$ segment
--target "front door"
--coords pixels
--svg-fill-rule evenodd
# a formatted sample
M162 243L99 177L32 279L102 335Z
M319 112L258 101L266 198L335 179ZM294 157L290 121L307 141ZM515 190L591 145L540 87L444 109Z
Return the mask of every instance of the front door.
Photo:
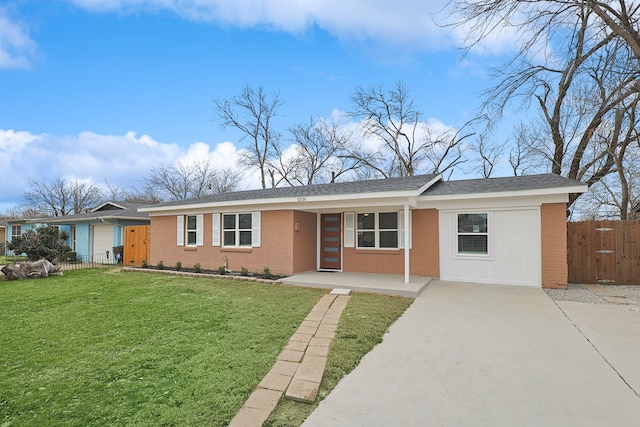
M341 266L341 213L335 214L321 214L321 231L320 268L322 269L332 269L339 270Z

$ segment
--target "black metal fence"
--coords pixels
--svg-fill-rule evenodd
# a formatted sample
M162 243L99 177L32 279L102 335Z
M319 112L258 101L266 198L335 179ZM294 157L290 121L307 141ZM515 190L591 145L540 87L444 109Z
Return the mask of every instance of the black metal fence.
M105 254L96 254L98 255L86 256L76 256L72 259L62 260L57 261L55 264L60 266L63 271L92 268L113 266L115 264L113 256L109 257ZM6 260L7 264L15 262L26 261L26 256L7 255Z

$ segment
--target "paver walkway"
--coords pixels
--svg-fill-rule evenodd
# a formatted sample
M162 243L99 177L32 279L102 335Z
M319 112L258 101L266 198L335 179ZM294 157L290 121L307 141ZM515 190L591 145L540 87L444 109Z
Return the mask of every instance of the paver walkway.
M230 427L259 427L264 423L278 403L283 394L288 398L299 401L311 402L315 400L323 376L330 347L334 337L340 317L351 296L343 294L342 290L335 290L330 294L324 295L314 307L291 337L272 368L265 376L230 423Z

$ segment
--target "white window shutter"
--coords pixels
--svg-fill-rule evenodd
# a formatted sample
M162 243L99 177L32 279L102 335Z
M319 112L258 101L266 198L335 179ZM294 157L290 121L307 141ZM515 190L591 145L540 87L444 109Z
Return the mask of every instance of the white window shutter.
M203 221L203 216L203 214L196 215L196 246L203 246L203 230L204 226Z
M261 231L261 212L252 212L252 247L261 247L261 241L260 237Z
M398 238L398 247L403 249L405 245L404 240L404 212L405 211L401 210L397 212L397 216Z
M354 233L355 223L355 212L344 212L344 247L354 247L355 245Z
M398 215L398 248L404 248L405 244L404 240L405 236L404 212L404 211L400 210L397 215ZM412 249L412 231L411 227L412 217L412 212L410 209L409 214L409 222L410 220L409 229L409 238L410 236L409 248Z
M178 215L177 218L177 246L184 246L184 215Z
M220 214L218 213L213 213L212 216L212 246L220 246Z

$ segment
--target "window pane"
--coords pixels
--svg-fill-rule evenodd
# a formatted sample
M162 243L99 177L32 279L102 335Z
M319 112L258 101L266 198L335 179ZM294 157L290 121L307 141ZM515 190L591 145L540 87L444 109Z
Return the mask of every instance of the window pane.
M375 247L375 232L371 231L372 232L366 231L360 231L357 233L358 241L358 247Z
M358 214L357 217L357 229L360 230L365 229L369 229L373 230L375 227L375 215L372 213L365 213L363 214Z
M240 246L251 246L252 241L251 240L251 231L240 231L240 237L239 235L240 242Z
M190 245L195 245L196 243L196 232L194 231L188 231L187 234L187 244Z
M379 229L397 229L397 212L392 212L388 213L379 213Z
M488 254L487 245L487 235L458 235L458 253Z
M227 214L223 215L223 229L235 229L236 219L236 214L226 215Z
M224 240L223 245L226 246L235 246L235 235L236 235L235 231L224 231L223 234Z
M380 231L380 248L398 248L398 238L397 231Z
M252 215L250 214L239 214L239 229L249 229L249 231L252 227Z
M190 215L188 216L187 217L187 225L186 229L189 230L196 230L196 216Z
M481 214L458 214L458 232L469 233L487 233L487 216L486 212Z

